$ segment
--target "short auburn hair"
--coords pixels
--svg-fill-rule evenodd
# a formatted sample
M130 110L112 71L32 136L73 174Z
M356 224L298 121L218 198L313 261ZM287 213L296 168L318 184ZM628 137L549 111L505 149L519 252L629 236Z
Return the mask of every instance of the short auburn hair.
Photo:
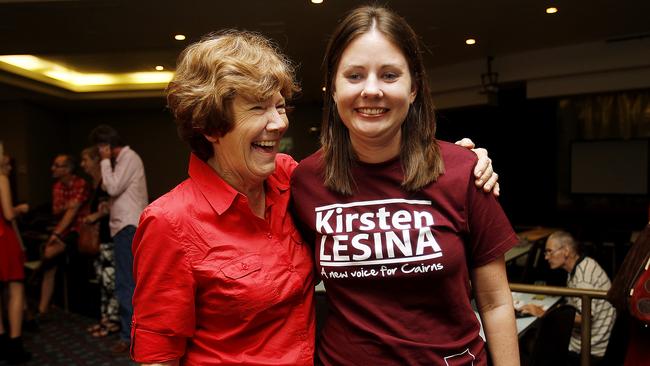
M179 57L175 75L166 90L168 107L176 120L178 133L181 139L189 144L193 152L202 160L208 160L214 153L212 145L204 135L221 137L233 129L231 105L233 99L238 95L249 99L263 101L278 92L288 101L300 89L295 79L295 70L290 60L280 52L276 45L260 34L247 31L225 30L220 32L209 34L199 41L187 47Z

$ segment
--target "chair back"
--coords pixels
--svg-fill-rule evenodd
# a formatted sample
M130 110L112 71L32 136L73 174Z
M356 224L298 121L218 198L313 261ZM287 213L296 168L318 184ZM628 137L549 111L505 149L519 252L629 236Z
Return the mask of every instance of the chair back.
M574 307L567 305L560 305L550 309L540 318L537 333L530 358L530 366L554 366L566 364L568 355L568 347L573 327L576 310Z

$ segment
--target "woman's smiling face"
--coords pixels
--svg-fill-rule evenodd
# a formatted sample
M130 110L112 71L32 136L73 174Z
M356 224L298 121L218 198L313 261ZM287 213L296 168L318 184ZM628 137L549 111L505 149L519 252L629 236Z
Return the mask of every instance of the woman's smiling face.
M231 115L233 119L233 129L221 137L217 138L214 144L214 158L221 176L230 182L230 177L247 184L262 182L275 171L275 159L279 146L279 141L286 131L288 124L285 101L281 94L277 92L265 101L257 101L238 96L233 99L231 106Z
M416 97L416 89L412 79L407 61L401 50L377 30L373 29L353 40L343 52L336 71L333 95L340 118L349 131L351 140L355 150L370 145L399 146L401 134L400 129L407 115L409 107Z

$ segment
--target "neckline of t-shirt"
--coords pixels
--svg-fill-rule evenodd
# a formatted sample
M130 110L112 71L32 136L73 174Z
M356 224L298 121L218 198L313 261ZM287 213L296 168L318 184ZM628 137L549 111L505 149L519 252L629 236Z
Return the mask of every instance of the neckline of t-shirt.
M385 161L381 162L374 163L364 162L360 160L357 160L357 164L362 167L372 168L376 168L385 167L393 165L400 160L400 156L398 155Z

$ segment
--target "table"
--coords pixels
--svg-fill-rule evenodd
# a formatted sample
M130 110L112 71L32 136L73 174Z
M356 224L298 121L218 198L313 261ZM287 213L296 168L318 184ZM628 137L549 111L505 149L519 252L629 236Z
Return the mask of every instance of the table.
M542 307L546 311L560 300L560 296L543 295L517 292L512 292L513 302L515 309L522 307L523 305L531 303ZM537 318L533 316L530 317L516 318L518 334L522 334Z
M541 306L545 310L547 310L559 301L561 297L559 296L542 295L517 292L512 292L513 302L515 309L517 309L526 304L531 303ZM516 318L516 326L518 335L521 337L523 334L538 318L533 316L529 316L531 317ZM481 325L479 333L481 337L484 341L485 339L484 331L480 317L477 311L475 310L475 314Z

